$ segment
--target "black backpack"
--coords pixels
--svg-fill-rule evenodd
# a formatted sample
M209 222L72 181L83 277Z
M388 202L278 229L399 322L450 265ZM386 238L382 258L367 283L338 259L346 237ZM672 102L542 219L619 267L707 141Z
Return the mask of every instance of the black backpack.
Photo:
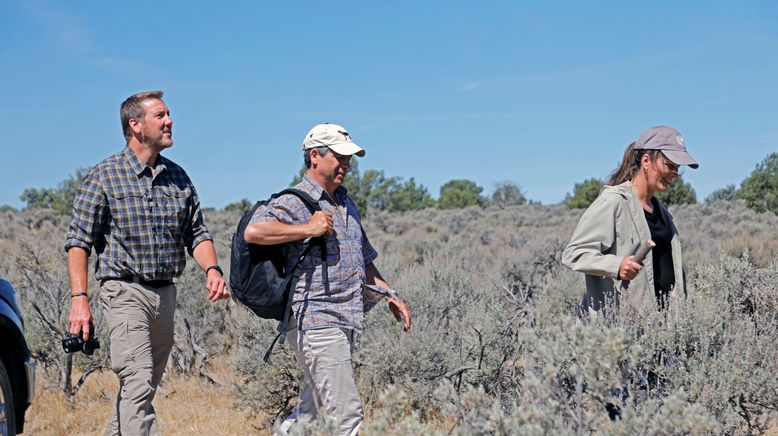
M290 249L296 245L292 243L273 245L259 245L246 242L244 238L244 232L257 208L268 203L273 199L290 193L301 199L311 213L321 210L317 201L313 200L306 192L291 188L272 195L270 199L257 202L253 207L242 216L232 240L229 283L232 295L240 302L261 318L277 320L281 321L278 327L279 335L275 338L264 356L264 360L268 361L276 340L284 344L291 307L290 291L296 287L299 265L309 253L314 245L321 246L322 274L325 290L329 288L327 269L326 241L324 237L310 238L304 241L302 249L297 253ZM287 269L287 256L296 256L296 261Z

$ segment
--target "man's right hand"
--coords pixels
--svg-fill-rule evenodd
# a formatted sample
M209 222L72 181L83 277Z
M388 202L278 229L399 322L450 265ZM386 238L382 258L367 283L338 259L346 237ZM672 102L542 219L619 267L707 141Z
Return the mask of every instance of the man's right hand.
M69 330L71 334L76 335L81 334L82 338L85 342L89 339L90 333L94 328L94 321L91 314L87 296L86 295L71 298L71 306L69 318Z
M333 218L331 213L322 211L317 211L312 216L308 224L311 237L318 237L327 234L327 235L331 234L333 227Z

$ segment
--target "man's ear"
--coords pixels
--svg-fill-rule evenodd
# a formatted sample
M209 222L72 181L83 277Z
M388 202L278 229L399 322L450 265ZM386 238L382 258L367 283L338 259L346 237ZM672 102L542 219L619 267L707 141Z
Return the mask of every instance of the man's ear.
M133 133L140 134L142 130L142 123L138 120L135 118L131 118L128 120L128 124L130 128Z
M312 168L318 165L318 161L321 157L321 156L317 149L314 148L309 150L310 156L311 166Z

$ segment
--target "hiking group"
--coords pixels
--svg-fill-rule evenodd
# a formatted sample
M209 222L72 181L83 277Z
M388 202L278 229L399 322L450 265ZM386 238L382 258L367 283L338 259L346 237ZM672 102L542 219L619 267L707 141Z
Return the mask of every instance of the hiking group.
M364 418L352 364L354 336L364 329L364 313L383 300L406 332L412 327L409 307L383 277L374 263L378 255L363 228L357 208L343 185L354 156L364 157L366 150L354 143L347 130L336 124L316 124L301 143L306 171L299 184L255 205L243 218L233 239L229 286L225 283L210 233L204 223L197 192L184 169L160 154L172 145L172 120L161 91L133 94L120 105L120 118L127 146L91 168L78 190L65 246L72 292L68 331L87 340L95 329L88 298L88 259L93 249L96 253L95 277L101 286L98 295L108 327L111 365L120 383L107 435L145 435L157 433L153 400L173 345L173 320L177 290L176 279L185 269L185 249L204 272L209 301L215 302L234 295L261 317L278 319L281 343L287 340L304 375L299 401L292 414L277 427L284 434L301 418L327 418L339 434L357 434ZM685 289L679 238L671 216L652 194L668 190L681 165L698 166L687 152L681 135L671 127L659 126L647 130L626 151L620 168L582 217L563 255L564 265L587 275L583 307L596 311L618 301L624 291L649 295L662 308L675 288ZM655 250L642 262L632 257L643 241L655 240Z

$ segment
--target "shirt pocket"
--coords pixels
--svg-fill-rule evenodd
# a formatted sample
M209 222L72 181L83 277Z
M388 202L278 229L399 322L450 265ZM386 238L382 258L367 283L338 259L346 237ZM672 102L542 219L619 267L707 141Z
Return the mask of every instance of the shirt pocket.
M114 185L106 188L108 202L113 220L116 227L126 235L133 235L138 233L140 225L146 218L147 207L145 194L139 187L120 185Z
M160 209L164 215L163 219L171 229L181 229L185 226L190 214L190 199L192 195L191 188L187 187L182 188L174 185L161 186L159 190L161 194L159 197L162 203Z

